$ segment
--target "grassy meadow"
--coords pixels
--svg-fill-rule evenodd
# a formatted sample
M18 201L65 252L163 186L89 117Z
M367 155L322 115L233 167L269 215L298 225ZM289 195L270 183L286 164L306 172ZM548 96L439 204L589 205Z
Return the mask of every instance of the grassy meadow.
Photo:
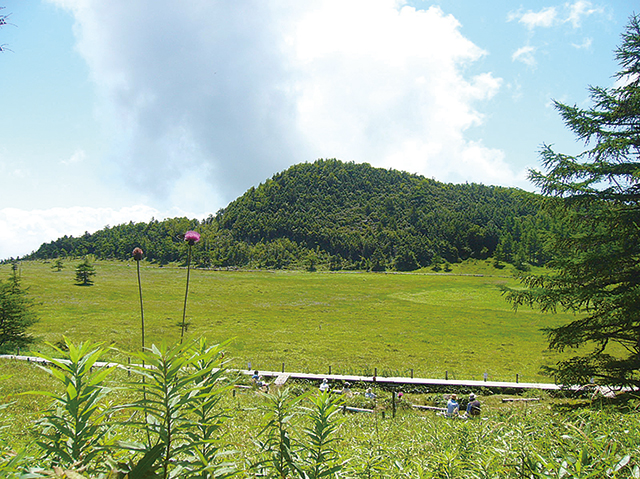
M525 309L515 313L499 294L503 285L518 285L508 270L496 270L487 262L469 262L444 275L426 271L410 274L272 272L192 270L187 313L190 337L206 336L212 342L230 341L225 349L229 367L245 367L250 360L254 368L279 370L284 362L288 370L345 373L407 374L412 367L415 376L444 377L480 379L485 370L491 379L531 381L549 381L538 372L541 365L558 360L558 355L547 352L540 328L558 323L564 318ZM534 402L502 402L503 396L481 388L482 418L474 420L447 419L431 411L415 410L410 404L445 406L446 394L407 392L401 400L391 400L391 391L375 386L376 400L367 399L357 384L352 394L337 399L350 406L372 408L375 414L337 414L330 420L335 426L328 446L334 453L332 464L340 464L342 477L414 478L583 477L640 477L640 430L637 398L625 402L553 397L540 390L523 393ZM53 352L44 342L59 343L65 335L74 342L92 340L116 347L107 354L123 362L127 351L140 348L139 298L135 263L97 262L94 287L75 286L74 270L79 261L68 261L62 271L54 271L50 262L21 262L20 275L36 304L41 321L32 329L38 340L32 351ZM0 369L0 431L0 473L24 467L50 467L52 463L34 441L43 437L40 421L52 398L23 393L38 390L63 396L66 390L43 370L32 363L2 359ZM257 477L256 464L271 454L260 445L274 410L269 398L255 389L230 388L224 384L218 407L227 418L220 432L224 451L239 477ZM141 264L147 344L179 341L187 270L174 266ZM117 406L140 398L131 387L140 380L116 369L108 379L104 406L114 424L105 441L143 440L142 431L131 429L128 409L121 423ZM304 407L287 418L287 427L296 445L309 440L310 413L308 396L300 396ZM300 382L285 388L295 396L318 391L315 384ZM118 447L110 449L114 459L132 458ZM17 450L25 454L18 467L11 469ZM1 265L0 277L8 277L10 265ZM234 380L249 385L249 378L242 376Z
M380 375L409 375L412 369L416 377L445 377L460 379L481 379L486 371L492 380L514 380L517 373L521 382L552 381L540 374L540 366L555 362L560 356L547 350L541 328L563 321L563 314L550 315L522 308L516 313L502 297L500 287L517 285L509 269L494 269L489 262L476 261L454 266L453 272L436 274L428 270L411 274L349 272L253 271L192 270L187 311L188 335L192 337L204 336L215 342L230 341L227 350L233 367L272 370L286 369L292 371L326 373L330 365L333 373L372 375L375 367ZM104 342L122 351L137 350L140 345L140 319L138 289L135 263L97 261L94 286L77 286L74 281L75 269L80 260L65 262L62 271L55 271L51 262L21 262L20 269L22 283L36 302L40 321L32 329L39 342L32 349L47 352L46 342L57 343L65 336L76 342L89 339ZM141 271L147 345L165 340L171 343L179 339L185 289L186 269L171 265L162 267L142 262ZM0 277L7 278L11 265L1 265Z
M361 390L355 390L352 397L343 398L347 405L374 408L375 414L339 414L332 418L336 425L329 447L337 452L336 461L342 465L341 477L350 478L547 478L580 478L593 477L640 478L640 427L636 400L621 407L602 401L592 402L553 398L541 391L529 391L527 397L537 396L541 401L503 403L501 395L481 395L483 418L474 420L447 419L432 412L412 409L409 404L444 405L445 395L406 393L393 417L389 390L374 389L378 396L374 401L365 400ZM0 412L0 472L14 452L23 448L27 457L22 463L32 467L48 464L35 442L39 428L37 422L51 399L30 394L18 396L16 392L43 390L61 394L63 389L36 365L18 361L0 361L0 375L11 375L11 381L0 381L0 395L4 401L13 400L10 409ZM220 431L224 448L240 477L264 477L251 468L266 455L259 444L264 438L263 428L272 417L268 397L251 389L224 392L218 407L229 417ZM110 405L121 404L133 399L122 386L132 382L124 371L115 371L105 385L112 387L106 403ZM287 420L287 429L295 441L304 441L310 418L299 410ZM289 386L295 395L316 390L311 384L295 384ZM128 440L141 439L121 425L114 434ZM84 475L79 477L104 477Z

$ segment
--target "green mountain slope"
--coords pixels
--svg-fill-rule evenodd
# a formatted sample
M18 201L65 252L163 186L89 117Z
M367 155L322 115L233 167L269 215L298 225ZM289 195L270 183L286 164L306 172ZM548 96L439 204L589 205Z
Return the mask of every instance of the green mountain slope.
M516 189L471 184L453 185L400 171L375 168L367 164L346 163L336 160L319 160L313 163L298 164L274 176L256 188L252 188L225 208L201 222L184 218L116 226L79 238L66 237L42 246L32 257L43 258L92 253L98 257L127 259L135 246L141 246L150 260L165 262L179 260L185 252L179 235L188 229L197 229L204 237L194 256L199 264L205 266L244 266L274 268L304 267L309 269L324 267L335 269L410 270L435 263L493 256L503 261L540 264L545 260L541 239L549 225L536 204L536 195Z

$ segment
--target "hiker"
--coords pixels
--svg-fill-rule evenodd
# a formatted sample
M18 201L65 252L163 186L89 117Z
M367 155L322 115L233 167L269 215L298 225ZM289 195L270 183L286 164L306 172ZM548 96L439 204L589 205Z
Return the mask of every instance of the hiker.
M372 392L372 388L368 388L365 393L365 398L368 399L375 399L376 397L376 395Z
M466 409L466 416L476 417L480 416L481 410L481 404L474 393L471 393L469 397L469 402Z
M321 392L328 392L329 388L329 386L328 382L326 378L324 378L319 388Z
M449 417L453 417L458 415L459 411L459 404L457 401L457 396L456 394L452 394L449 399L447 403L447 407L446 416Z
M350 382L349 384L346 380L343 385L343 390L342 388L341 394L349 396L351 392L350 387Z

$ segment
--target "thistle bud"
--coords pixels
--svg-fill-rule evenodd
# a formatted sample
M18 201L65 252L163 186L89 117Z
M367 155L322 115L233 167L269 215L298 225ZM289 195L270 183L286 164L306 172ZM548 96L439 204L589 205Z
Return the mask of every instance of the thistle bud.
M137 261L141 261L143 258L144 254L142 249L138 247L135 247L132 253L133 258Z

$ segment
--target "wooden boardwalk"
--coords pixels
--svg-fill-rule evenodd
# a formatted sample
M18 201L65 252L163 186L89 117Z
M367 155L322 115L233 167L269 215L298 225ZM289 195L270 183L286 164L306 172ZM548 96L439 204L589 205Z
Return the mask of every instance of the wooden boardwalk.
M318 374L306 373L286 372L287 376L292 379L315 381L320 382L325 378L331 382L341 382L345 381L351 383L361 382L375 384L396 385L441 386L479 388L516 389L520 389L524 390L531 389L547 390L556 391L562 389L561 385L550 383L537 383L471 380L439 379L425 378L365 376L330 374ZM260 374L265 377L277 378L283 374L282 372L266 371L260 369ZM244 374L252 374L252 371L241 370L240 372Z
M561 385L550 383L538 383L516 382L472 380L440 379L426 378L366 376L351 375L303 373L259 370L260 375L271 378L277 386L284 385L288 379L315 381L320 382L325 378L331 382L365 383L404 386L403 385L450 387L528 390L533 389L555 391L562 389ZM18 360L44 364L49 363L45 359L37 357L16 355L0 355L0 359ZM117 367L123 369L128 369L126 364L102 362L96 362L95 367ZM254 370L234 370L241 374L252 375Z

